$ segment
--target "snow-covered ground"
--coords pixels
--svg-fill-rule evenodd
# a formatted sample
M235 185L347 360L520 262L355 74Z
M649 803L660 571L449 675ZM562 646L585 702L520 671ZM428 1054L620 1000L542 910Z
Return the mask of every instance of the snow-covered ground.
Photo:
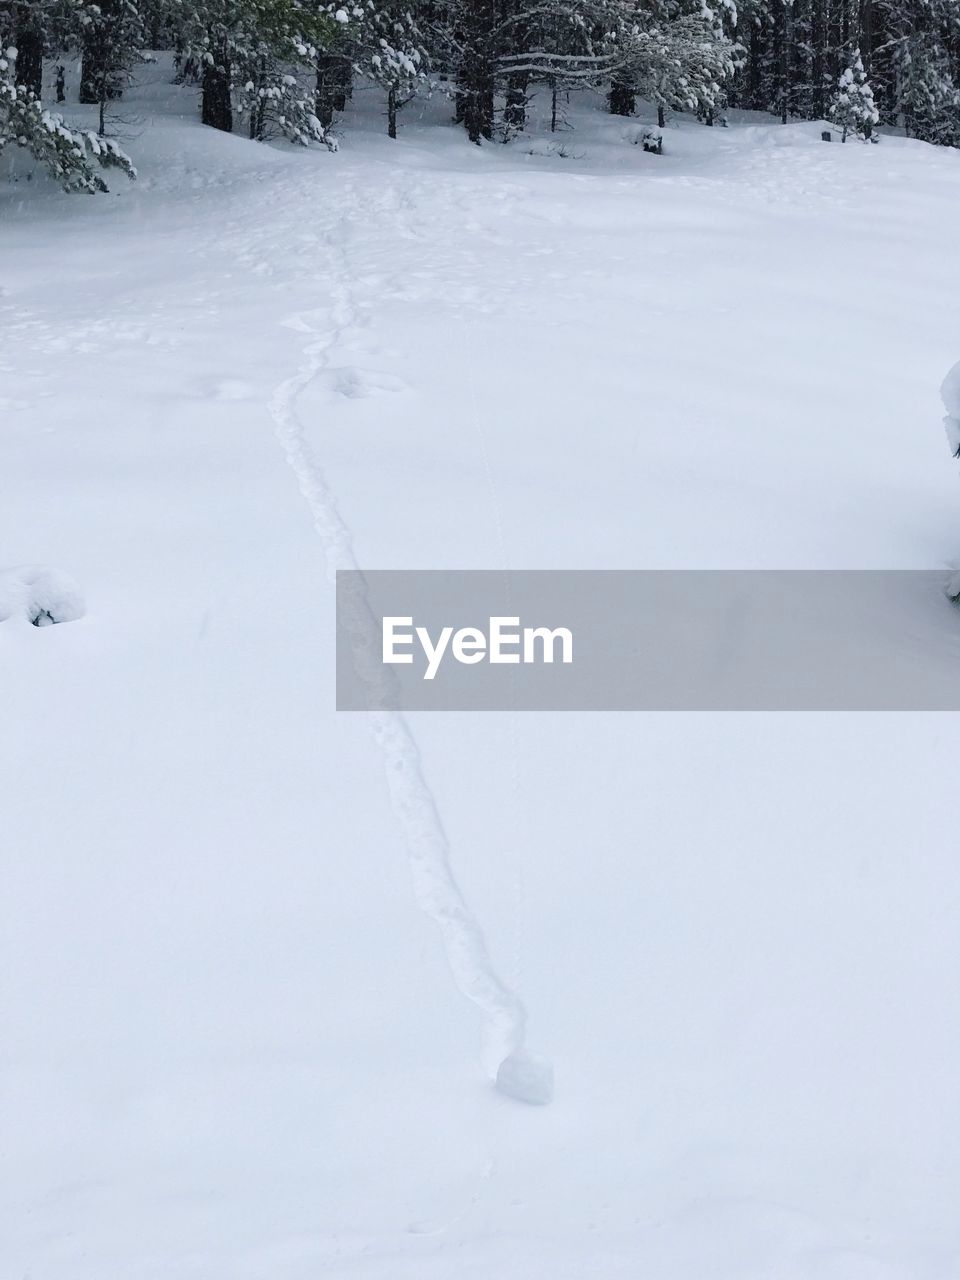
M954 1280L960 1261L960 869L955 778L960 726L952 715L433 715L412 722L461 885L501 974L528 1006L531 1046L553 1060L557 1093L550 1107L523 1107L492 1090L480 1059L477 1012L455 989L438 929L419 907L379 748L364 717L333 712L333 589L327 571L346 544L328 518L330 487L360 563L371 568L950 568L960 561L960 494L939 423L939 382L960 354L960 153L887 137L879 146L823 145L816 125L671 123L662 158L630 145L639 128L581 103L565 135L473 149L435 103L407 109L399 142L387 141L373 94L346 124L339 154L272 149L202 129L163 65L145 72L141 98L165 104L128 142L142 178L101 198L64 197L22 177L0 190L0 746L1 1277L5 1280L291 1280L322 1275L395 1280ZM31 609L61 610L71 625L31 627Z

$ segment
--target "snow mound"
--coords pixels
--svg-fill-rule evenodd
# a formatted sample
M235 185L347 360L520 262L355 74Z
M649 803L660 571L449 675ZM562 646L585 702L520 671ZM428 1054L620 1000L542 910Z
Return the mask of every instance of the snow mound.
M947 415L944 419L944 424L952 453L956 456L960 453L960 361L951 368L941 386L941 395L943 403L947 411Z
M74 581L67 575L59 571L40 566L22 566L0 571L0 622L15 618L21 618L38 627L76 620L85 614L85 606L82 594Z

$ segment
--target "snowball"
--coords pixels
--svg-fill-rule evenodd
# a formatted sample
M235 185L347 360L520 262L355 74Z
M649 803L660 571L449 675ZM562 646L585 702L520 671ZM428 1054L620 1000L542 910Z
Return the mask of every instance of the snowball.
M495 1084L498 1091L511 1098L533 1105L546 1105L552 1100L554 1085L552 1065L545 1058L519 1049L503 1060L497 1072Z

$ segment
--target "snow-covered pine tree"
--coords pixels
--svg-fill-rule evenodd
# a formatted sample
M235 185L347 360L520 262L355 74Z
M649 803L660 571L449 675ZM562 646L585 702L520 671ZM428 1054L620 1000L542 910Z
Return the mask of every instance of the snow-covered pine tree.
M72 129L65 125L62 116L44 110L39 99L25 85L16 83L15 69L17 50L10 45L0 55L0 150L11 143L28 150L66 190L90 192L108 190L99 170L115 168L132 178L136 174L129 159L115 143L93 133Z
M428 28L436 43L430 50L436 65L451 70L457 85L457 116L474 142L494 136L496 96L504 94L503 137L508 137L524 127L527 96L531 84L547 84L554 93L595 85L609 79L618 64L617 34L624 25L625 0L451 0L433 19Z
M865 140L870 140L879 117L872 90L865 73L859 50L855 49L852 53L848 65L840 75L835 93L828 110L828 117L841 128L843 143L850 132Z
M177 5L174 33L182 58L195 60L202 68L202 93L201 114L204 123L230 133L234 126L234 111L246 121L251 137L261 139L276 132L302 144L326 140L322 123L317 117L312 87L306 83L306 77L313 74L322 49L334 39L333 22L325 5L305 5L296 0L174 0Z
M141 59L146 42L145 18L139 0L100 0L96 3L81 0L70 8L71 24L82 52L79 102L99 105L99 133L105 132L105 112L108 101L121 97L134 68Z
M931 0L927 5L911 0L909 4L891 3L886 9L888 38L882 52L889 55L887 99L891 119L902 124L907 134L928 142L955 145L960 144L960 95L958 91L956 47L960 25L960 9L954 0Z
M376 82L387 91L387 129L390 137L396 137L398 111L424 84L428 63L427 38L417 22L417 9L400 0L364 0L360 3L344 6L334 2L322 5L327 16L329 37L319 51L316 76L317 115L325 125L330 125L335 112L344 110L354 74Z
M632 6L616 36L618 62L611 93L611 110L628 115L626 97L639 94L657 104L661 123L664 109L699 111L710 119L723 99L725 81L735 72L742 50L724 33L724 12L735 22L736 14L732 8L713 8L708 0L701 3L686 0L649 0L641 6Z
M379 0L376 5L368 4L369 16L362 26L355 69L374 80L387 91L387 131L389 137L396 138L398 110L414 98L426 81L429 58L424 37L410 8L400 0Z

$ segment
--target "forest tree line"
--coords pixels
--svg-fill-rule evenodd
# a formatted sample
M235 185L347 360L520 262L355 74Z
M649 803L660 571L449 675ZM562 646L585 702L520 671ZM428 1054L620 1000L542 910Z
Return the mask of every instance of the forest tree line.
M536 90L551 94L553 127L562 125L562 101L577 88L603 89L615 114L631 115L640 99L655 105L662 126L667 112L695 112L706 124L722 123L728 106L774 113L783 120L832 118L867 138L877 122L902 128L910 136L947 145L960 145L960 0L551 0L188 0L0 0L0 142L27 146L68 188L102 188L99 167L132 168L107 129L110 103L120 100L146 49L173 51L179 81L196 85L202 121L217 130L244 130L253 140L282 135L298 143L331 143L330 125L348 108L354 79L373 81L384 93L387 130L395 138L402 108L421 93L447 92L454 117L472 142L509 138L525 129L529 99ZM70 129L44 97L44 68L72 56L82 61L75 98L99 108L96 130ZM66 98L63 70L55 76L56 98Z

